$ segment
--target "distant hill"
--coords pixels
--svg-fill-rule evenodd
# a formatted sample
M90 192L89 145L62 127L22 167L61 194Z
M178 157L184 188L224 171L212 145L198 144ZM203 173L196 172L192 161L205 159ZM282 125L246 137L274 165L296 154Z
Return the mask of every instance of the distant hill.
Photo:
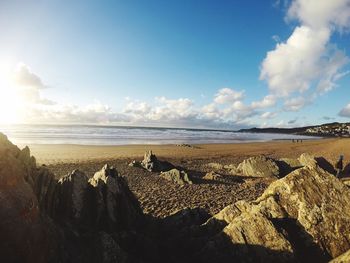
M237 132L265 133L272 133L287 134L308 135L312 136L335 137L350 137L350 123L342 123L334 122L332 123L328 123L320 125L308 126L303 127L287 128L272 128L274 127L266 128L258 128L242 129Z

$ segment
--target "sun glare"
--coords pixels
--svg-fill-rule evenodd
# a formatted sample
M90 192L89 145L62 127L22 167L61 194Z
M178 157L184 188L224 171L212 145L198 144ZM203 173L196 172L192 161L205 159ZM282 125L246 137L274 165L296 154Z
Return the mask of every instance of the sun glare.
M22 109L23 105L21 102L21 98L18 90L14 84L11 80L11 71L7 68L2 65L0 68L0 124L12 124L20 122L20 113Z

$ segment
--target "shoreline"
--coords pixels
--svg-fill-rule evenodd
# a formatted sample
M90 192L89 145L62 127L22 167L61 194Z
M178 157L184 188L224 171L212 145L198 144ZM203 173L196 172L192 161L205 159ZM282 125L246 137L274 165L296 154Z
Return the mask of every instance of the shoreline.
M151 150L158 156L163 158L178 159L205 159L209 160L226 159L240 159L248 156L265 155L273 157L281 157L292 158L300 155L301 153L306 152L327 158L331 160L335 160L339 154L344 154L346 159L350 156L347 152L350 147L350 139L344 138L323 138L317 139L303 140L303 143L294 143L290 140L276 140L261 142L231 143L201 144L191 144L192 147L178 146L175 144L144 144L122 145L89 145L67 144L28 144L31 154L35 156L39 164L72 163L79 163L88 161L122 159L142 159L143 155L145 151ZM26 145L20 144L19 147L22 148Z

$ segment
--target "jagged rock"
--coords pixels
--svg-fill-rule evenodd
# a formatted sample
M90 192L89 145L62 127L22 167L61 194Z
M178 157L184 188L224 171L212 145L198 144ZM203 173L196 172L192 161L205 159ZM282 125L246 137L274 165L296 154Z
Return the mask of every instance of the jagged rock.
M48 262L50 256L49 247L51 242L45 227L45 223L40 215L38 202L29 182L24 178L27 178L27 164L23 159L19 149L8 141L6 136L0 134L0 230L1 234L0 239L0 253L2 262Z
M134 227L142 214L140 207L137 200L129 189L124 179L120 176L115 168L110 167L106 164L100 171L96 172L89 182L93 187L90 192L90 198L92 201L93 205L91 209L95 219L95 225L106 227L111 230L129 229Z
M300 163L302 166L306 166L315 167L317 165L317 161L316 161L314 156L313 156L308 153L303 153L303 155L302 153L298 159Z
M278 177L279 175L279 168L275 161L272 159L268 158L264 156L258 156L256 157L252 157L243 161L243 162L238 165L237 169L237 173L238 173L244 176L261 177Z
M39 203L39 207L42 212L46 212L47 214L51 216L54 214L55 208L55 202L57 201L54 196L57 183L57 179L56 181L53 173L46 167L44 166L40 166L42 167L37 168L36 174L34 178L34 185L33 189Z
M216 173L212 171L212 172L207 173L203 178L203 179L208 180L218 180L222 179L222 175Z
M171 170L166 172L163 172L159 175L163 178L169 181L171 181L177 183L181 185L187 184L191 184L193 183L189 178L188 174L185 172L174 168L174 169Z
M151 152L153 151L148 151L144 153L144 158L141 163L141 166L145 169L151 172L159 172L166 171L173 168L173 164L172 166L170 163L162 161L159 161L156 156Z
M55 213L54 217L61 221L67 222L71 221L78 224L84 220L84 217L91 216L86 212L87 206L87 190L89 185L87 176L82 172L78 170L74 170L69 174L63 177L58 181L55 192L56 203L55 208Z
M349 238L350 240L350 190L332 175L316 166L307 166L294 171L285 177L272 183L266 190L262 196L252 203L241 201L227 207L212 218L228 223L221 234L213 238L200 253L206 257L218 255L237 253L230 249L223 252L222 248L233 247L241 243L239 251L253 253L269 260L277 257L278 261L301 260L322 262L338 256L350 249ZM271 253L271 251L281 251L278 255Z

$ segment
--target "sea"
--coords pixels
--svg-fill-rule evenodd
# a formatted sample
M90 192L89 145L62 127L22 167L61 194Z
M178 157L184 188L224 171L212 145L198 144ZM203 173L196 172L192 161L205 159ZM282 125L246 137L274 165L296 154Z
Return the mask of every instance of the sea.
M222 130L190 129L180 128L167 128L133 127L81 125L0 125L0 132L5 133L13 143L21 145L40 144L66 144L89 145L120 145L143 144L200 144L223 143L235 143L258 142L277 140L306 139L317 139L318 137L303 136L282 134L252 133L244 133L232 131Z

